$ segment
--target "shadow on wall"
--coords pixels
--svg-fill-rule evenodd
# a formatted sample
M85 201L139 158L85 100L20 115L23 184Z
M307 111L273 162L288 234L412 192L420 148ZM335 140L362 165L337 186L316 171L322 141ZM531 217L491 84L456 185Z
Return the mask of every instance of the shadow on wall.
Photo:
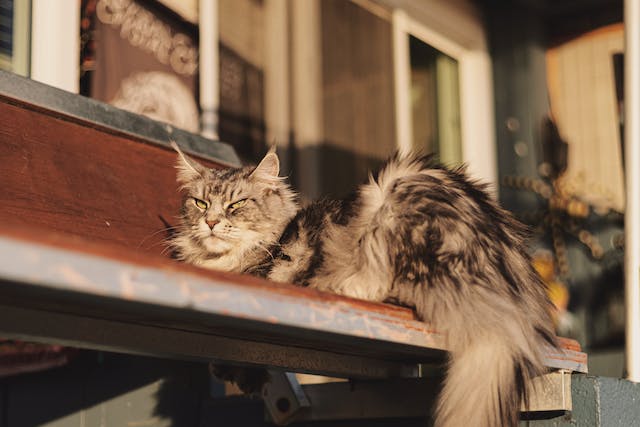
M0 379L0 426L5 427L76 427L81 425L94 426L131 426L135 425L155 427L180 426L199 426L200 402L208 392L208 371L206 365L153 358L83 350L70 364L60 368L29 374L17 375Z
M158 404L156 413L172 424L162 424L163 427L202 427L206 426L225 427L267 427L275 425L267 420L262 399L239 396L217 397L219 398L206 397L202 399L198 413L197 422L190 418L175 416L185 411L175 411L176 406L175 397L181 390L185 390L185 384L179 384L174 381L165 381L162 388L158 394ZM290 427L423 427L428 425L424 419L410 418L403 419L349 420L302 422L289 424Z
M280 175L288 177L290 184L302 195L303 199L310 200L322 197L341 198L346 196L367 180L370 172L375 175L386 159L382 159L345 149L329 142L298 148L291 142L286 146L278 145L277 152L281 162ZM257 143L249 134L247 129L264 129L259 125L255 123L249 126L250 119L238 117L234 126L227 124L226 136L222 135L221 140L232 145L245 164L257 164L271 146L263 142ZM230 130L235 128L238 132L233 134Z
M60 368L29 374L17 375L0 379L0 427L75 427L79 426L180 427L264 427L273 425L265 420L262 400L238 396L224 397L224 386L210 380L207 364L92 351L81 351L77 358L70 364ZM425 426L424 420L411 419L395 420L375 420L296 423L291 427L397 427Z
M367 180L370 172L376 173L385 160L353 152L336 146L330 143L297 148L291 144L286 149L278 150L281 163L281 176L288 176L292 185L306 199L316 199L321 197L342 198L346 196Z

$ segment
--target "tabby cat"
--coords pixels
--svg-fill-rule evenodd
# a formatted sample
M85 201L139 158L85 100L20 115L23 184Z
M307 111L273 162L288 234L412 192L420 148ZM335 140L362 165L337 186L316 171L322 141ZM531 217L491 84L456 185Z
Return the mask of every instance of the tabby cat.
M531 378L543 373L542 352L545 346L556 345L545 286L532 267L524 242L525 228L489 196L484 187L470 180L463 169L449 169L435 164L430 156L395 156L351 197L345 200L322 200L300 208L295 194L279 173L279 159L271 150L257 166L219 170L208 169L185 155L175 146L178 153L178 181L185 193L181 225L172 243L179 259L202 267L250 274L371 301L396 303L414 308L419 318L448 334L450 349L448 371L435 411L435 425L439 427L476 426L480 427L517 426L520 403L525 396L525 387Z

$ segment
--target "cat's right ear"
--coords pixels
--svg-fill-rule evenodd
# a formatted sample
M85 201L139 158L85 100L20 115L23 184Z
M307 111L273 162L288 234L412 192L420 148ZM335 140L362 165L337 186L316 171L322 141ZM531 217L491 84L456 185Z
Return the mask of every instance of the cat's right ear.
M186 184L198 178L203 177L206 170L206 168L194 160L188 157L183 153L175 142L171 140L171 146L178 154L178 160L176 165L177 171L177 181L181 184Z

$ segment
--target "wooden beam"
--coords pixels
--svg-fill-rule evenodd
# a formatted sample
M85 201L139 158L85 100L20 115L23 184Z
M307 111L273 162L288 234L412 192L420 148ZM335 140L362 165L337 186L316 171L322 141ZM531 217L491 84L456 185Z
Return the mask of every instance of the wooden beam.
M247 342L246 348L252 348L256 342L293 348L306 354L310 351L339 354L347 358L355 356L371 360L371 367L383 361L397 364L394 376L412 371L418 363L439 363L443 361L447 342L446 337L414 318L410 310L384 304L371 303L284 284L270 282L253 277L200 269L155 256L84 241L81 237L70 240L55 234L0 225L0 273L0 299L6 306L49 313L52 324L42 315L41 331L23 328L35 322L1 322L0 334L42 340L49 336L55 342L123 351L129 347L132 352L172 357L183 352L186 357L207 357L207 352L194 353L183 345L185 339L174 337L162 344L174 347L173 353L156 348L158 336L143 328L135 332L138 325L160 329L167 328L188 334L209 335ZM283 356L286 352L267 347L263 353L273 352L272 356L258 355L241 357L241 350L235 353L239 362L265 365L313 373L328 373L326 367L315 369ZM94 318L112 322L105 326L110 331L117 330L123 335L82 333L83 329L53 329L54 313L72 316L79 324ZM585 372L586 356L574 347L558 351L548 351L545 362L550 367ZM349 376L379 377L380 368L368 368L366 363L356 370L354 362L349 362L354 370ZM208 357L230 360L237 358L212 350ZM198 348L199 339L192 342Z
M3 190L0 194L0 221L80 236L88 236L91 240L115 244L145 252L160 253L167 248L161 244L168 234L167 227L175 225L181 197L175 179L175 153L167 145L173 137L188 150L209 143L209 151L220 160L202 159L203 163L218 168L237 161L237 157L225 155L231 147L181 132L167 130L160 123L84 98L0 72L0 167L3 177ZM129 126L148 130L153 139L129 133ZM17 92L23 93L25 99L19 99Z

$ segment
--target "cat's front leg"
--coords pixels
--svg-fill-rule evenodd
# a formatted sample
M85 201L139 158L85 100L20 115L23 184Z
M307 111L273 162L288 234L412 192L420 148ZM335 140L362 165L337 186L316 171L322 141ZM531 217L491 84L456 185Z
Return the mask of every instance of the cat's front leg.
M388 281L376 276L368 271L361 270L348 275L332 274L317 277L309 283L311 287L321 291L329 292L348 297L358 299L374 302L382 302L389 298L389 288Z

